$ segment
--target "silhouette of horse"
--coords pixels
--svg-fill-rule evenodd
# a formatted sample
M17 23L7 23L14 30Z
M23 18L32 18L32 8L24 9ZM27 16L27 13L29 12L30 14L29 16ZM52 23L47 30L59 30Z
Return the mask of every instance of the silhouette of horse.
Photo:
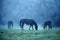
M44 22L44 28L43 26L44 29L48 26L49 29L52 29L52 25L51 27L52 22L51 21L48 21Z
M8 21L8 29L11 29L13 26L13 21Z
M30 30L31 26L33 30L33 25L34 25L36 30L38 30L38 27L36 22L32 19L21 19L20 22L20 24L19 24L22 30L24 25L25 24L30 25L29 30Z

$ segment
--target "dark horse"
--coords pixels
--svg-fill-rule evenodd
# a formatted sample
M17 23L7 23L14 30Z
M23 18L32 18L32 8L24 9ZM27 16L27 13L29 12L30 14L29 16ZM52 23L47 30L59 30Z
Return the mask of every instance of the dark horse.
M31 26L33 30L33 25L34 25L36 30L38 30L38 27L36 22L32 19L21 19L20 22L20 24L19 24L22 29L23 29L24 24L30 25L29 30L30 30Z
M51 26L52 22L51 21L48 21L44 22L44 28L43 26L44 29L48 26L49 29L52 29L52 24Z
M8 29L11 29L13 26L13 21L8 21Z

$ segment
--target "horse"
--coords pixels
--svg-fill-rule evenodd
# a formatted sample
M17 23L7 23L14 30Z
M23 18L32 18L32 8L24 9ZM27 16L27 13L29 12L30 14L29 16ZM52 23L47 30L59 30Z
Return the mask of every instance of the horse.
M8 29L11 29L13 26L13 21L8 21Z
M25 24L30 25L29 30L30 30L31 26L33 30L33 24L35 26L35 30L38 30L38 27L36 22L32 19L21 19L19 24L22 30L24 25Z
M50 21L46 21L45 23L44 21L44 25L43 29L44 29L48 26L49 29L52 29L52 22Z

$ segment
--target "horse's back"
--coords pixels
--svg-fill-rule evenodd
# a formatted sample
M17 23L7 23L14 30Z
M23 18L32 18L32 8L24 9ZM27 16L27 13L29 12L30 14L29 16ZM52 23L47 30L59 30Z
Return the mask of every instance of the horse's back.
M32 19L21 19L20 22L29 23L33 23L36 22Z
M48 21L43 24L45 25L51 25L51 21Z

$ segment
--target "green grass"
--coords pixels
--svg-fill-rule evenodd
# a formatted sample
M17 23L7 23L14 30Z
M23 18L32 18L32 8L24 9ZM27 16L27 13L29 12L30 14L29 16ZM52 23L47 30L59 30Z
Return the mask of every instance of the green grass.
M39 31L33 30L25 30L13 29L9 29L11 30L5 29L7 30L0 30L0 40L60 40L60 30L37 30Z

